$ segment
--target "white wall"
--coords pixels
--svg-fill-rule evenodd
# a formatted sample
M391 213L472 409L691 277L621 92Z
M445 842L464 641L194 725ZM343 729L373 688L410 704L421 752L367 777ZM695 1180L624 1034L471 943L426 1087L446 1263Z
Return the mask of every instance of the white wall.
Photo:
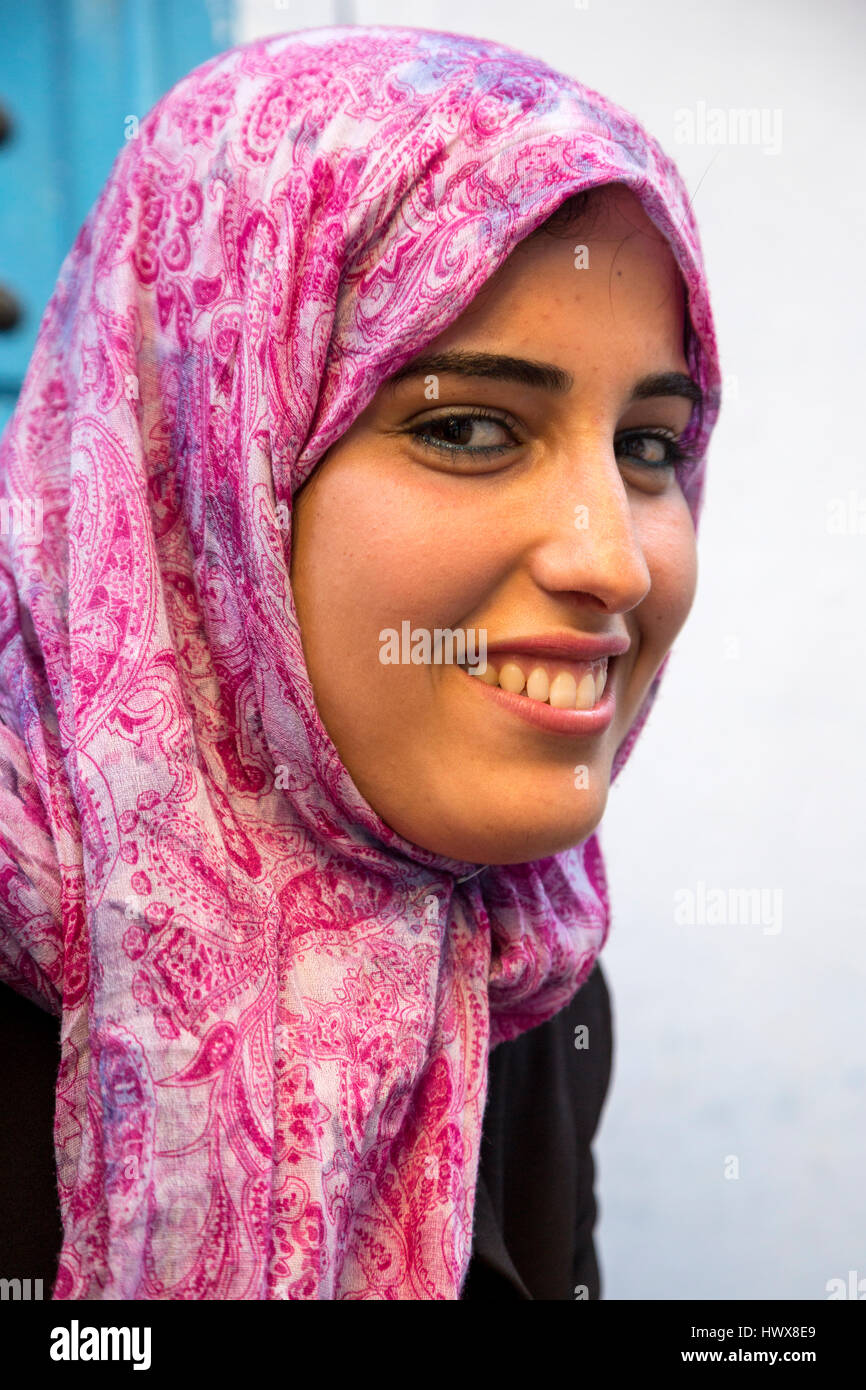
M729 399L713 441L700 546L701 584L695 608L669 667L665 689L621 782L613 789L602 833L613 895L614 925L603 959L615 1007L615 1075L598 1143L599 1243L607 1298L825 1298L829 1278L866 1277L866 1094L863 804L864 580L866 576L866 433L860 411L864 396L864 80L866 9L856 0L760 0L555 3L392 1L278 4L238 0L236 39L338 21L426 26L495 38L538 55L633 110L677 160L695 200L710 276ZM673 894L702 882L710 889L781 889L781 930L754 925L676 925ZM781 111L781 148L678 143L676 111L706 106ZM861 514L841 535L831 530L833 502L851 495ZM739 1160L739 1177L724 1177L728 1155Z

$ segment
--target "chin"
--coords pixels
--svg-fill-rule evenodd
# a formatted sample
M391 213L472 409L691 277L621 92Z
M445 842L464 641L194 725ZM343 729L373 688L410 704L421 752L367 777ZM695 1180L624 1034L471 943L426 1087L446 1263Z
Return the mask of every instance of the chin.
M476 822L464 835L454 830L446 836L427 835L422 832L404 836L434 853L476 864L501 864L524 863L549 857L574 847L589 837L601 821L604 809L604 803L581 817L539 823L537 819L520 823L512 818L498 826L496 815L485 816L482 808L476 808ZM575 796L587 793L575 791ZM479 822L485 827L482 832L479 827Z

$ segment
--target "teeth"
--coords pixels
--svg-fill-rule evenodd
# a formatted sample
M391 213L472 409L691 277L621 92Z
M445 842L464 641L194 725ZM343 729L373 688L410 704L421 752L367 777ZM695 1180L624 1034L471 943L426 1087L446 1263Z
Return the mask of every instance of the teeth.
M505 691L516 694L524 694L527 698L550 705L555 708L589 710L599 703L605 691L608 671L608 659L604 658L592 663L570 663L577 671L558 669L553 672L553 668L562 666L561 661L535 665L529 671L528 678L519 662L510 658L505 660L499 669L487 662L466 669L485 683L498 686Z
M542 702L547 701L550 693L550 681L546 671L542 666L537 666L531 672L526 685L526 693L529 698Z
M549 702L552 707L562 709L574 709L577 690L577 684L573 675L569 672L561 672L554 677L550 685Z
M591 672L587 672L577 686L576 695L576 709L591 709L596 702L596 691L595 680Z
M525 684L525 676L517 663L512 661L506 661L499 673L499 687L507 692L519 694L523 692Z
M486 684L493 685L499 685L499 675L495 668L486 662L482 662L473 667L468 668L470 674L475 675Z

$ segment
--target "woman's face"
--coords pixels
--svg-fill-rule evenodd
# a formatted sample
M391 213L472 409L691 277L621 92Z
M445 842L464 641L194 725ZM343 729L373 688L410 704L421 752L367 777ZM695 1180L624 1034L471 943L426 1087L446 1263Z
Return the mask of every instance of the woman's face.
M291 576L305 655L321 719L360 793L392 830L429 851L476 863L524 862L559 852L590 836L604 813L614 755L692 604L697 577L694 530L667 440L683 433L694 405L674 384L647 379L688 370L683 353L684 293L671 251L632 193L618 184L592 203L598 220L568 236L542 234L521 244L455 322L383 388L322 461L295 499ZM447 662L447 635L438 661L389 663L384 633L404 626L424 658L419 631L450 630L486 638L488 668L482 676Z

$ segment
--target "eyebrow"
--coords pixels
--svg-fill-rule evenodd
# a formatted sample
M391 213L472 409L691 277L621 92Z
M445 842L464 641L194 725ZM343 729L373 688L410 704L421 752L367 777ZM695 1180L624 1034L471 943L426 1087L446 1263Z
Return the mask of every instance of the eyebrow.
M553 364L499 354L454 350L446 352L417 357L396 372L386 383L391 388L410 378L420 375L453 374L468 377L481 377L516 382L557 394L565 394L574 386L574 379L571 373ZM661 396L683 396L699 406L703 404L703 391L691 377L679 372L664 372L646 376L637 382L632 393L632 401Z

